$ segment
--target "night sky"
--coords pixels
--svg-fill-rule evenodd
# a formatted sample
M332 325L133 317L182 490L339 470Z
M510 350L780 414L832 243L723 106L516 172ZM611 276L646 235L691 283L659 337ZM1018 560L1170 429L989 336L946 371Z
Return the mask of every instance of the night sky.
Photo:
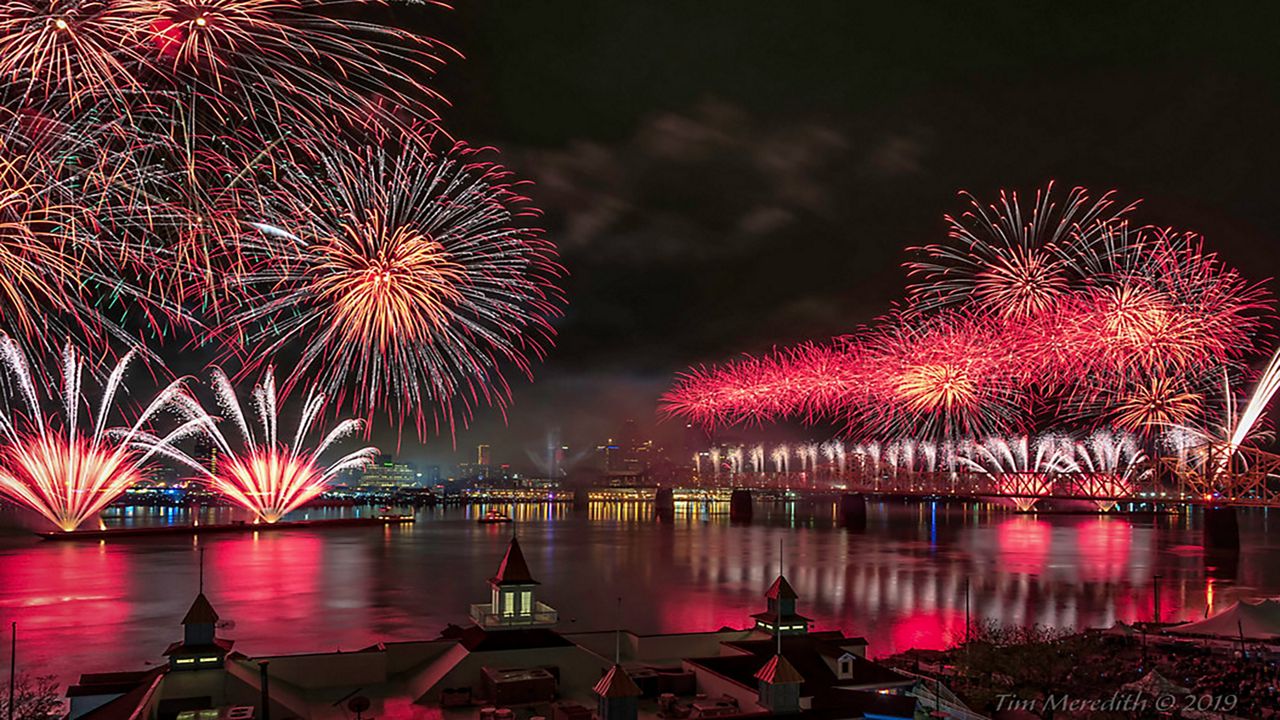
M963 207L955 192L964 189L989 199L1002 187L1030 193L1050 180L1143 199L1137 220L1203 232L1212 248L1257 281L1277 275L1277 131L1280 127L1280 59L1272 33L1280 24L1280 6L1203 4L897 3L712 1L682 3L482 0L448 11L412 7L400 17L464 52L440 73L437 85L453 105L441 110L447 127L459 138L500 147L506 163L538 184L530 190L562 252L569 303L557 347L530 383L514 377L515 401L505 425L497 411L482 411L457 438L459 457L469 456L476 442L492 442L496 460L519 464L553 426L575 447L593 444L628 417L653 427L657 397L687 365L848 332L889 309L902 296L904 248L943 238L942 214ZM450 438L431 438L424 449L407 436L401 454L410 459L453 462Z

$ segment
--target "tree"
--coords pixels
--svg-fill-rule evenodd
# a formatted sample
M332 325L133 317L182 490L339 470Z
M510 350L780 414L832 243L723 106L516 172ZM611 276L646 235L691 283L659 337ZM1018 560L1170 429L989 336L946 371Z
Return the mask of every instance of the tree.
M50 675L34 677L21 673L17 678L12 699L14 720L50 720L62 716L63 700L54 677ZM0 718L7 720L11 700L7 683L0 687Z

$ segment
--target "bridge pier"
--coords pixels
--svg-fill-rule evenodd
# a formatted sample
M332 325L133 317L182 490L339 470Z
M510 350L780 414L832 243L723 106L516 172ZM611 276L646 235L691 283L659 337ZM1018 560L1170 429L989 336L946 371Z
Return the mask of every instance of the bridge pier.
M672 488L658 488L655 495L654 504L654 508L655 516L662 518L671 518L674 514L674 493Z
M867 514L865 497L861 494L847 493L840 495L838 503L838 517L840 525L851 530L865 530Z
M585 510L589 508L590 503L589 488L582 486L578 486L574 490L573 506L575 510Z
M751 522L753 514L753 504L751 491L746 489L735 489L731 492L730 501L730 519L734 522Z
M1207 548L1224 549L1238 549L1240 545L1238 520L1236 508L1232 506L1205 506L1204 513L1203 542Z

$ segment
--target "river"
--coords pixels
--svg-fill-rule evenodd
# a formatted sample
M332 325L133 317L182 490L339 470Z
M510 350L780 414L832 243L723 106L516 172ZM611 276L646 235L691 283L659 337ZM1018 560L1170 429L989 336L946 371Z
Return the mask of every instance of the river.
M18 621L20 671L73 681L79 673L143 668L160 661L199 585L199 549L205 550L205 590L239 651L251 654L352 650L381 641L434 638L447 623L466 623L469 603L488 601L487 584L513 531L518 535L545 602L559 610L563 630L613 628L620 595L622 624L643 634L746 626L749 614L763 609L763 593L777 574L780 543L787 576L800 596L800 611L814 619L816 628L837 628L868 638L872 656L952 643L964 633L966 600L973 620L1081 628L1153 618L1157 575L1163 619L1196 619L1241 597L1280 595L1280 513L1261 510L1241 511L1242 550L1237 554L1205 553L1195 512L1157 516L1019 515L991 505L870 503L865 531L839 529L831 503L758 503L752 524L731 524L725 507L680 503L674 519L655 521L647 504L596 504L584 512L563 504L517 506L513 525L480 525L481 507L424 509L412 525L67 543L44 542L16 527L13 509L0 514L0 601L1 666L7 674L9 621ZM154 524L184 519L180 511L149 508L116 508L107 523ZM205 510L205 520L225 519L230 509Z

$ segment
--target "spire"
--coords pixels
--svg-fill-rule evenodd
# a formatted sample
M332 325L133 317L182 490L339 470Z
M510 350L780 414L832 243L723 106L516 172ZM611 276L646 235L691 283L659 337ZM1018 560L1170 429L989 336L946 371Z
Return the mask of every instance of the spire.
M615 666L620 665L621 633L621 618L622 596L617 597L617 610L615 618Z
M759 629L778 635L783 634L805 634L808 630L810 620L796 612L798 594L786 578L784 572L785 549L782 540L779 541L778 575L765 594L767 606L765 611L752 616L756 621L755 626Z
M504 585L519 584L524 585L539 584L532 576L517 539L513 536L496 574L489 582L494 585Z

